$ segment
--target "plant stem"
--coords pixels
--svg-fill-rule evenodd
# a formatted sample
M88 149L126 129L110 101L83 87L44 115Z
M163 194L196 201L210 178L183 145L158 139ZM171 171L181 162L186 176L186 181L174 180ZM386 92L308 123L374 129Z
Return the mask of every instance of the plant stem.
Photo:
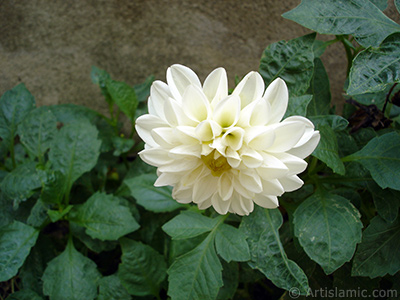
M337 36L337 37L342 43L345 49L347 58L347 63L348 61L347 68L347 78L349 75L352 64L353 57L353 53L352 53L350 45L347 43L352 43L346 38L348 37L341 36Z

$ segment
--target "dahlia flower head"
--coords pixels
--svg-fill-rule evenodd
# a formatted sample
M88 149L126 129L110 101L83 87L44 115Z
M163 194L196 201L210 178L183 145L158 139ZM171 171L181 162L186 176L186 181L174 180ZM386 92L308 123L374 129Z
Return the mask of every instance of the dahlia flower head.
M312 122L301 116L292 116L282 120L288 105L288 90L284 81L278 77L265 89L264 81L258 72L249 72L229 95L227 75L224 68L218 68L211 72L202 85L197 75L186 66L176 64L167 69L166 82L155 81L151 87L148 103L149 114L141 115L136 122L136 130L145 143L144 150L139 153L142 160L151 165L157 167L158 178L154 186L173 186L172 197L179 203L196 203L201 210L212 206L219 214L234 213L241 215L247 215L254 210L254 203L265 208L276 208L279 204L277 197L286 192L293 191L303 186L303 181L296 175L306 170L307 164L303 159L311 154L318 144L320 137Z

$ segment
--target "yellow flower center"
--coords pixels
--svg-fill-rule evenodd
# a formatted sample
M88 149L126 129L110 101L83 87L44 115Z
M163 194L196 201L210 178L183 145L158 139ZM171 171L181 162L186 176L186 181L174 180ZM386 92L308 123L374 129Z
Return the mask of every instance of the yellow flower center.
M206 156L201 156L202 161L204 162L206 166L210 169L213 176L218 177L222 175L222 173L231 169L231 167L227 161L226 157L222 156L223 155L219 156L216 160L214 157L215 153L215 150L208 155Z

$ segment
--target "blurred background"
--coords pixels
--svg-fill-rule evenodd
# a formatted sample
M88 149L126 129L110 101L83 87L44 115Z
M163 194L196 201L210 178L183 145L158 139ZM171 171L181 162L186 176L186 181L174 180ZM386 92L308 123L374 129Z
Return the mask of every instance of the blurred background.
M132 0L0 0L0 95L23 81L35 97L38 105L69 103L81 104L104 113L108 110L98 87L91 83L90 74L92 64L106 70L115 80L124 81L131 85L142 83L147 76L153 74L156 78L164 81L167 67L175 63L187 65L197 73L202 81L216 67L223 66L227 70L231 88L233 87L235 75L241 77L252 70L258 70L259 61L265 47L274 42L291 39L310 32L299 25L280 17L283 13L297 6L301 0L257 0L253 1L231 0L222 1ZM336 103L340 103L342 98L342 87L345 79L346 63L345 53L341 44L335 43L322 57L331 80L332 99ZM399 17L391 0L385 13L399 23ZM332 37L317 37L324 39Z

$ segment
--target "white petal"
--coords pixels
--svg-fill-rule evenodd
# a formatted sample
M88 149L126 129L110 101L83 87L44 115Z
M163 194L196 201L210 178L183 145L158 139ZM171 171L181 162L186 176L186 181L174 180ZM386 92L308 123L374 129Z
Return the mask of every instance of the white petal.
M247 188L247 187L243 185L247 183L246 182L242 182L239 178L240 174L238 177L234 176L233 179L234 190L239 194L245 198L249 198L250 199L254 196L254 192L248 189Z
M220 125L214 121L210 120L206 120L198 124L195 131L198 138L202 141L210 141L221 134L222 130L222 129Z
M277 125L275 129L275 140L272 146L271 146L264 150L270 152L284 152L290 150L295 145L296 145L303 135L305 131L305 126L303 123L292 121L294 122L283 122Z
M221 100L228 96L228 85L227 76L226 72L224 68L217 68L208 75L204 82L203 87L203 91L206 96L213 107Z
M180 141L182 144L191 145L189 144L193 145L200 144L200 141L197 136L195 130L195 128L190 126L180 126L176 127L177 131L176 130L177 137Z
M268 121L268 124L276 123L280 122L284 115L287 109L289 96L287 87L285 82L281 78L277 78L268 86L263 97L267 101L270 103L271 108L270 113L270 117Z
M182 104L184 113L191 119L197 122L202 122L200 121L206 120L211 112L210 104L208 100L202 91L199 87L193 85L189 85L186 89L183 95L182 100Z
M279 178L280 183L281 183L284 188L286 192L290 192L299 189L304 183L298 176L294 175L290 176Z
M263 153L261 153L263 157L263 165L257 169L258 174L260 175L262 179L267 180L273 179L280 178L286 175L289 171L285 164L275 157L269 154Z
M254 172L248 173L241 171L239 174L239 179L242 185L251 192L258 193L262 192L262 183L260 177Z
M165 164L161 166L159 166L159 171L162 172L175 173L186 172L195 168L198 167L201 162L201 160L195 157L189 157L177 160L175 160L169 164Z
M177 202L185 204L193 202L192 201L192 189L190 188L182 188L179 184L174 187L172 192L172 196Z
M172 94L176 100L180 101L182 96L186 89L189 85L193 85L201 87L200 81L196 74L189 68L185 66L177 64L173 64L170 68L167 69L167 82L169 87Z
M217 187L218 179L211 175L210 176L206 176L200 179L196 182L195 182L193 190L193 202L198 203L200 203L208 199L217 191Z
M150 114L156 115L165 120L164 107L164 103L171 95L168 85L163 82L156 80L158 81L154 81L150 89L150 96L148 100L148 109Z
M225 172L219 177L218 184L218 190L219 194L223 201L225 201L231 198L233 191L233 184L231 175L227 172Z
M167 150L159 148L152 148L150 149L146 149L139 152L139 156L140 156L142 160L149 164L157 167L166 164L172 163L174 160L169 157L168 152Z
M234 90L232 94L240 96L241 102L241 108L243 108L255 100L261 98L262 94L263 94L265 85L261 75L257 72L252 71L245 76Z
M231 200L226 201L222 201L222 200L217 192L211 197L211 201L212 205L217 212L222 215L224 215L228 212L230 205Z
M227 148L225 154L225 155L227 159L228 164L233 168L235 168L239 167L241 160L241 159L238 153L232 149L231 148Z
M242 209L244 213L244 215L249 215L254 209L254 203L252 199L243 198L243 196L240 200L240 202Z
M275 133L273 128L271 127L259 126L254 126L256 127L251 127L246 130L245 138L244 139L246 143L249 147L254 149L257 150L265 150L272 146L273 145L276 138L276 133Z
M305 132L302 137L299 141L294 147L299 147L303 145L310 140L314 133L314 125L311 121L304 117L300 116L292 116L287 118L282 122L282 123L294 121L300 122L304 124L305 126Z
M265 208L272 209L276 208L280 205L276 196L266 195L259 194L255 196L253 200L258 205Z
M263 157L259 152L247 147L242 147L240 157L245 165L249 168L257 168L261 166L263 162Z
M288 175L298 174L303 172L307 167L307 162L306 162L302 159L301 159L296 156L286 153L276 153L274 156L278 158L280 160L289 168L289 172Z
M211 201L211 197L207 199L200 203L197 203L198 207L200 210L204 210L208 208L212 205Z
M262 191L263 194L272 195L281 196L285 191L278 179L271 179L269 180L262 180L263 192Z
M193 169L194 170L189 172L184 176L182 178L181 183L183 187L186 187L191 186L197 181L203 177L206 176L212 176L210 171L204 164L200 164L197 168Z
M168 185L172 186L179 182L181 180L182 176L179 174L161 173L158 176L157 180L155 181L154 186L159 187L164 186L168 186Z
M176 134L174 134L175 130L173 128L169 127L160 127L152 130L151 133L154 140L157 144L164 148L170 148L175 147L172 145L178 144L179 140L176 138Z
M319 131L314 131L313 135L309 141L305 144L299 147L294 148L290 149L287 153L289 153L303 159L310 155L316 148L317 147L320 140L320 136Z
M182 158L182 156L194 156L199 158L201 157L201 153L202 147L200 144L193 145L189 144L190 145L180 145L175 147L170 150L169 149L169 153L170 157L177 158Z
M244 210L243 209L241 202L241 198L243 198L239 195L234 195L234 197L232 197L231 204L230 208L229 209L230 212L240 215L246 215L246 211Z
M149 146L153 147L157 146L157 144L154 140L151 134L151 130L158 127L169 127L169 125L158 117L153 115L147 114L141 116L137 118L135 127L136 131L140 137L145 143L151 145Z
M243 139L245 132L242 128L238 127L233 127L229 129L228 129L224 135L222 137L222 143L227 146L234 150L238 150L242 147L243 141Z
M267 124L271 110L270 103L268 102L264 99L259 99L261 100L257 101L255 106L252 112L250 120L250 125L253 126L261 126Z
M222 128L227 128L236 124L238 120L240 112L240 97L233 95L223 99L216 106L214 110L213 120L217 122Z

